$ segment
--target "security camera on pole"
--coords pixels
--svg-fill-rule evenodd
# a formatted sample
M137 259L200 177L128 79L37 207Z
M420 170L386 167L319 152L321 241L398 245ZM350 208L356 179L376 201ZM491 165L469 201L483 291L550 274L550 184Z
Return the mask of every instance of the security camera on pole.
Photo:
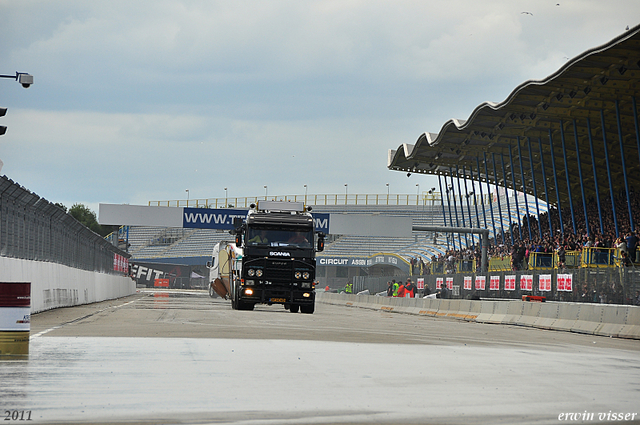
M0 78L9 78L13 79L17 81L25 88L29 88L33 83L33 76L27 73L22 73L16 72L16 75L0 75ZM0 107L0 117L4 117L6 115L7 109L6 107ZM6 134L7 127L3 125L0 125L0 136ZM0 159L0 172L4 163Z

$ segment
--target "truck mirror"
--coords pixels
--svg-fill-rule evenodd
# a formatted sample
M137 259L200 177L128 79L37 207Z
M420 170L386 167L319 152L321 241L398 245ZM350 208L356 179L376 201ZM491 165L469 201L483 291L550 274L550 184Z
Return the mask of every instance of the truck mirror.
M317 248L317 252L322 252L324 249L324 240L325 236L324 233L320 232L319 234L318 232Z
M242 234L243 233L239 232L235 234L237 235L236 236L235 240L236 242L236 246L240 247L242 244Z

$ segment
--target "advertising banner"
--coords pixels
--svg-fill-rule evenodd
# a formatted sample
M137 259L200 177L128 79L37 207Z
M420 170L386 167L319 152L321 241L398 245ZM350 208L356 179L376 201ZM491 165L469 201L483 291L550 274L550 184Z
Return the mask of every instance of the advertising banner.
M444 280L443 278L436 278L436 289L441 289L443 284Z
M557 290L559 291L563 291L572 292L572 274L558 274L557 277Z
M539 291L547 291L545 292L551 291L551 275L549 274L547 275L539 275Z
M490 279L490 290L499 290L500 278L500 276L491 276Z
M509 275L505 276L505 290L510 291L514 291L516 288L516 276L514 275Z
M485 290L486 282L486 276L476 276L475 283L475 289L478 290Z
M526 291L532 291L532 289L533 275L521 275L520 280L520 289Z
M424 288L424 278L418 278L417 281L417 289L419 290L423 290Z
M447 289L452 290L453 288L453 277L447 277L446 280L446 285Z
M465 276L464 279L464 289L467 290L471 290L472 288L472 277L470 276Z

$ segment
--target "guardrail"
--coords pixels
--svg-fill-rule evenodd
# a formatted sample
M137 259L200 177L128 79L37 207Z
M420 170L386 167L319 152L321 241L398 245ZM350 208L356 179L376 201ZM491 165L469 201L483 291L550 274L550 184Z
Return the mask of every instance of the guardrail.
M621 338L640 339L640 307L636 306L550 302L499 301L414 298L400 298L318 292L315 299L321 303L378 310L387 312L400 313L494 324L516 325L544 329Z

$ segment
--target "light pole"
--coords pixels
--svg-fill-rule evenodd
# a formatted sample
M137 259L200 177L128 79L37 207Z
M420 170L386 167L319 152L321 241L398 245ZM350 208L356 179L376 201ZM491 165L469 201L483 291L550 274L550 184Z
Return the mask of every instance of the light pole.
M225 207L228 207L228 198L227 187L224 188L225 194Z
M348 184L344 184L345 188L345 205L347 205L348 193Z
M268 188L268 186L266 185L264 185L265 193L265 201L267 200Z
M185 189L185 190L187 194L187 203L186 205L188 208L189 204L189 189Z
M304 203L306 207L307 204L307 192L308 188L307 184L302 185L304 186L305 192Z

